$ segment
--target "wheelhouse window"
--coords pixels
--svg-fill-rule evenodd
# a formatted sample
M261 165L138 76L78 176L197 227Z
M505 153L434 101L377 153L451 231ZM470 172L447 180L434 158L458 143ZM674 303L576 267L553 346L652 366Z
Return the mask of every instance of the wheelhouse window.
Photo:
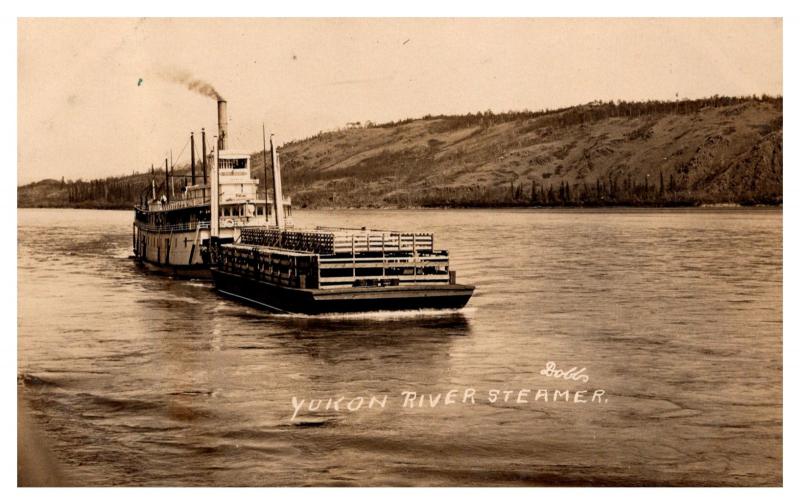
M222 158L224 159L219 159L219 165L221 169L245 169L247 166L247 158L226 159Z

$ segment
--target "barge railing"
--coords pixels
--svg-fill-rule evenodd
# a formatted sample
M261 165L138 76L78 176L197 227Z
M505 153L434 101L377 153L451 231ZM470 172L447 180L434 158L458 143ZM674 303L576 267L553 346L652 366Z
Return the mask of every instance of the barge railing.
M258 227L242 227L238 243L221 245L218 262L220 270L287 287L325 289L376 286L386 287L413 284L451 284L454 278L449 268L449 256L446 250L434 250L433 234L427 233L407 233L383 230L332 228L298 229L256 226Z

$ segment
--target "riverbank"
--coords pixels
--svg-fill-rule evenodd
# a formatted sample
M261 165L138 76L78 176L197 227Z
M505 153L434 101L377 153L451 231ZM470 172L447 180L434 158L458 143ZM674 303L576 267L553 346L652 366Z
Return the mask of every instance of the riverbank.
M306 139L286 143L280 149L284 192L292 197L294 208L380 208L609 207L660 207L734 203L745 205L782 203L783 183L782 98L713 98L697 100L637 103L597 102L555 111L469 114L462 116L433 116L322 133ZM25 207L115 208L126 209L152 195L154 182L159 195L166 179L163 168L89 180L47 179L17 187L18 206ZM172 167L171 185L177 195L190 180L191 168L185 163ZM261 150L251 153L251 167L265 166ZM260 192L272 190L265 183L266 176L259 179Z
M733 208L737 209L746 208L782 208L782 202L774 203L710 203L692 202L683 204L619 205L535 205L504 205L484 206L452 205L430 206L393 206L389 205L375 206L310 206L300 207L304 210L335 211L340 210L423 210L472 209L479 210L540 209L545 210L568 209L657 209L680 208L712 208L716 209ZM97 210L132 210L132 206L119 206L115 205L97 206L82 205L70 206L53 206L41 205L39 206L18 206L17 209L74 209Z

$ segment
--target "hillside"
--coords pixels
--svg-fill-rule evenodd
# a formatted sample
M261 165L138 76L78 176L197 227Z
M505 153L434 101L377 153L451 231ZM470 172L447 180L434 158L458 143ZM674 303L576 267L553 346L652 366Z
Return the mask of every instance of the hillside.
M299 207L509 206L690 205L703 203L782 204L782 98L714 98L671 102L595 103L553 111L471 114L464 116L439 116L328 132L284 145L281 156L285 190ZM87 183L96 185L77 193L70 182L44 181L18 188L18 206L70 206L129 207L135 197L131 194L148 186L147 174ZM254 153L253 166L261 167L261 153Z

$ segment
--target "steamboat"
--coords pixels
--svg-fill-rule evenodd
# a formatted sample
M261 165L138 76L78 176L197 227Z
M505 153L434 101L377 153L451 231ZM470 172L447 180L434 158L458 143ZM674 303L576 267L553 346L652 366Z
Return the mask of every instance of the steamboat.
M258 196L258 180L252 180L249 155L227 149L226 102L218 101L218 144L212 155L203 157L203 162L211 161L210 182L205 183L188 185L179 199L170 200L163 194L160 201L154 188L150 200L137 207L134 228L134 252L139 261L174 274L189 272L211 274L216 291L224 296L274 312L311 314L386 310L453 309L465 306L474 291L474 286L457 284L455 271L451 270L448 251L434 248L434 237L432 233L340 228L295 228L291 220L291 202L282 193L279 154L270 136L273 194ZM266 135L264 145L264 166L266 175Z
M215 149L208 155L206 145L206 132L202 129L202 183L196 173L195 136L190 134L191 168L190 184L183 183L176 193L175 186L179 178L170 173L169 159L165 159L165 178L159 187L154 178L149 189L141 195L140 204L135 207L135 218L133 226L133 250L135 260L148 270L176 277L193 278L210 278L209 240L212 226L211 211L212 192L207 176L207 166L209 162L220 165L217 174L218 218L214 221L217 229L215 236L222 242L238 240L242 228L252 226L265 227L272 217L273 209L282 208L283 220L291 222L291 200L287 197L276 207L266 193L258 191L259 181L252 178L250 156L241 152L227 150L227 101L217 100L218 126L219 130Z

